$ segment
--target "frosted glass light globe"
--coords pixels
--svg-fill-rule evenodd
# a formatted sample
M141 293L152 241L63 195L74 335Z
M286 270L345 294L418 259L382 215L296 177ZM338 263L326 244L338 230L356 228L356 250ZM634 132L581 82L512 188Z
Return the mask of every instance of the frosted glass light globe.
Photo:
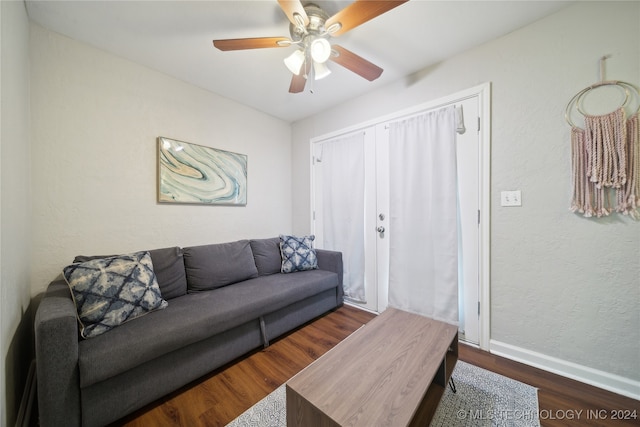
M317 38L313 40L310 46L311 54L313 60L318 63L322 63L326 62L329 58L331 53L331 48L330 44L327 39L321 38Z

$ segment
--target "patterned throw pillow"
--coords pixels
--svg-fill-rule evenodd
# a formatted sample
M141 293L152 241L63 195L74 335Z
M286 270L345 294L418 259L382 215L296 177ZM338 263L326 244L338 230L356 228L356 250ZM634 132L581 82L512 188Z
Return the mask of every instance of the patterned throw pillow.
M290 236L284 235L280 235L280 248L282 259L281 273L288 273L316 269L318 269L316 253L311 244L315 238L315 235L300 237Z
M143 315L151 311L167 307L168 303L162 298L149 252L137 252L135 253L87 261L70 265L63 269L63 275L71 290L76 306L82 337L89 338L97 336L127 321Z

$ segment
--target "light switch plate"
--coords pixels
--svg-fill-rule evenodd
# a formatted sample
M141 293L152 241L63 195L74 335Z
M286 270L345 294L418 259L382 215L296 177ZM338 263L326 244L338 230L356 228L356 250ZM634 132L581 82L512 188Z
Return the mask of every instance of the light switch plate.
M520 206L522 205L521 200L521 192L519 189L514 191L501 191L501 206L505 206L509 207Z

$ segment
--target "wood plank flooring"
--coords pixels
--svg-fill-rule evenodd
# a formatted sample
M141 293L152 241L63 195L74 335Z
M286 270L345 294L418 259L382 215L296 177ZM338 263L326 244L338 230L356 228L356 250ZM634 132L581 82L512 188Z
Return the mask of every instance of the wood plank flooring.
M275 341L268 348L259 350L224 367L118 422L112 426L140 427L155 426L177 427L224 426L308 365L375 316L370 313L346 305L335 311L327 314ZM466 345L459 345L459 359L539 388L539 401L542 426L608 426L623 427L640 425L640 402L493 355ZM635 409L636 419L614 420L614 416L632 415Z

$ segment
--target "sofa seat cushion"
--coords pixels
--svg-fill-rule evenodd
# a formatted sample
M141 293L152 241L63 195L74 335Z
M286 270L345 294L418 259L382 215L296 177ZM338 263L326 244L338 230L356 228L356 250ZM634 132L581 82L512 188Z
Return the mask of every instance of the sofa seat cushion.
M256 319L256 328L260 327L257 318L319 293L338 286L339 281L336 273L322 270L311 270L287 274L276 274L260 277L209 291L189 294L173 299L166 309L154 312L124 324L102 335L79 343L79 367L81 387L86 387L136 367L148 361Z

